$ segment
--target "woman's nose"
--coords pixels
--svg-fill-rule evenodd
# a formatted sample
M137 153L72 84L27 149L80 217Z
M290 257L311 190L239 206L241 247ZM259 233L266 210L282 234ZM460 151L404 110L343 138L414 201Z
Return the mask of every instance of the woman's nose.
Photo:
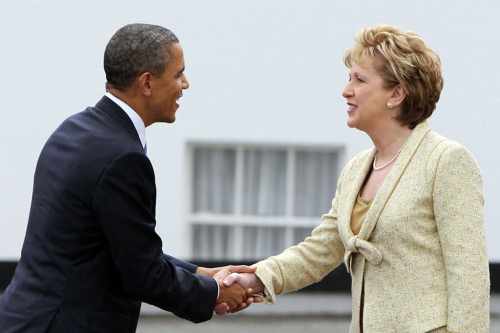
M348 83L344 88L342 92L342 96L345 98L352 97L354 94L353 90L350 86L350 83Z

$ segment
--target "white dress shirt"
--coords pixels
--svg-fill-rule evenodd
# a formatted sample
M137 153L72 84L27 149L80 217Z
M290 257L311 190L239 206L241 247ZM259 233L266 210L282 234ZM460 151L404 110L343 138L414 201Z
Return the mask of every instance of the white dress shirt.
M132 122L136 130L140 140L143 148L146 149L146 138L145 125L142 119L128 104L121 100L117 97L106 91L105 96L112 100L114 102L125 112Z

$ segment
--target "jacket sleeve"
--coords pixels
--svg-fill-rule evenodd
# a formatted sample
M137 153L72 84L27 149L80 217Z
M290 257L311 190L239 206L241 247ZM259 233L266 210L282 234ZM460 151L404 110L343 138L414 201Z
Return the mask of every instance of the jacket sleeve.
M164 309L193 322L201 322L211 318L217 297L218 287L214 279L199 276L177 265L177 261L163 254L161 240L155 231L156 222L154 217L156 194L153 169L149 161L143 154L134 153L124 155L111 162L102 175L97 184L93 200L93 208L104 233L114 263L119 272L123 287L131 296Z
M440 158L436 172L434 183L433 198L434 210L446 271L448 294L448 318L447 329L452 332L489 332L489 293L490 285L488 256L487 258L483 214L484 203L482 182L479 169L477 164L469 152L461 145L453 143L446 148Z
M189 262L178 259L169 255L163 253L162 258L163 256L163 260L172 262L173 264L177 266L185 269L192 273L196 273L198 266Z
M337 224L338 214L339 197L342 176L340 175L335 195L330 211L322 216L322 222L312 232L310 236L300 243L285 250L279 255L270 257L256 264L257 269L256 274L265 286L265 298L267 302L275 303L277 294L285 293L297 290L319 281L338 266L342 261L343 255L345 250L342 242L340 238Z

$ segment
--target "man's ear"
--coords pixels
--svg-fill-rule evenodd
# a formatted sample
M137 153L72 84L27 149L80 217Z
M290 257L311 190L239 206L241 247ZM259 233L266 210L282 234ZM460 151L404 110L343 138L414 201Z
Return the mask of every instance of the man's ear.
M152 86L151 82L153 77L151 73L149 72L145 72L141 74L137 78L136 82L138 86L138 91L144 96L151 96L152 92Z
M389 99L387 103L387 107L390 109L400 107L403 103L407 95L407 93L404 87L400 84L397 85L397 86L392 89L392 92Z

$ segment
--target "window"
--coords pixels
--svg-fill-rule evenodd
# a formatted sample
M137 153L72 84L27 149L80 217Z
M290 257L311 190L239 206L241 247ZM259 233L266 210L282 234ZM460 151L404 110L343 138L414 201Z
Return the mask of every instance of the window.
M328 211L335 191L342 149L337 147L312 146L289 146L191 143L189 147L189 160L191 165L190 186L190 204L188 218L191 227L192 257L199 260L253 260L277 254L287 247L303 240L319 222L320 215Z

